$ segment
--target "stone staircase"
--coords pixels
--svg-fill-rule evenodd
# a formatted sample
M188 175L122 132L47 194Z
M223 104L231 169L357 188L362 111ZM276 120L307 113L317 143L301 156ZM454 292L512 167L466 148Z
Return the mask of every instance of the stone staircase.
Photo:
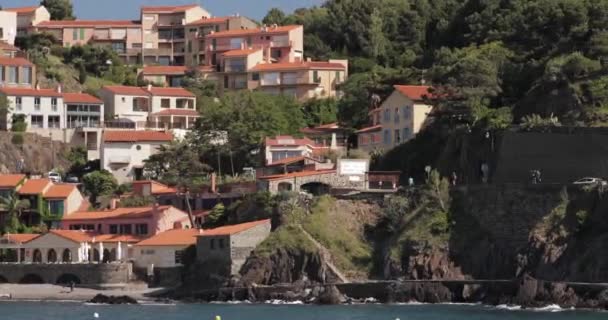
M332 260L332 256L328 249L320 243L311 235L300 225L297 226L303 233L315 246L321 254L325 265L334 276L342 283L348 283L350 282L346 276L333 264Z

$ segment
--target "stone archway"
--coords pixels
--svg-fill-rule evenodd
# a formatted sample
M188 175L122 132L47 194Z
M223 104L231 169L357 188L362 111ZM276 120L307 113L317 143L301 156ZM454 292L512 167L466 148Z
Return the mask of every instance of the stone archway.
M57 261L57 254L55 250L53 249L49 249L47 252L47 263L56 263Z
M66 249L63 250L62 257L62 262L66 263L71 262L72 262L72 255L71 250L66 248Z
M40 249L36 249L33 251L32 260L35 263L42 263L42 251L41 253Z
M300 190L311 194L317 196L329 194L331 189L331 186L325 183L319 182L308 182L310 183L303 184L300 188Z
M80 284L82 283L79 277L75 275L70 273L66 273L59 276L56 281L56 284L64 284L64 285L73 283L76 284Z
M44 284L45 282L43 278L40 275L36 274L26 274L25 276L20 279L19 284Z

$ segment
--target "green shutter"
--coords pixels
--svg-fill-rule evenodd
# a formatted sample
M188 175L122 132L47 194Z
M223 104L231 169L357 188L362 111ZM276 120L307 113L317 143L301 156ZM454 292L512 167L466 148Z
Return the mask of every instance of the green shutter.
M80 40L84 40L85 35L85 31L84 28L81 28L80 31Z

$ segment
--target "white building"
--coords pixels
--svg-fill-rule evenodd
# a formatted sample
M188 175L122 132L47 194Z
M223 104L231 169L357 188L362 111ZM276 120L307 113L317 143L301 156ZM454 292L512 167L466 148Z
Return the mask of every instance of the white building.
M144 161L157 152L160 146L170 143L174 138L172 133L164 131L124 131L106 130L103 135L101 146L101 164L102 168L112 173L119 183L129 182L135 180L140 180L143 176L143 171Z
M9 131L12 127L12 118L13 114L26 116L24 119L27 124L28 131L34 131L37 129L62 129L61 123L65 116L63 109L63 96L60 90L44 89L14 88L5 87L0 89L0 92L6 95L9 102L9 106L11 110L2 121L0 127Z
M265 151L264 153L266 165L272 165L283 162L283 161L302 157L315 158L321 158L331 150L330 146L319 144L308 138L296 138L292 136L278 136L274 137L266 138L265 143Z
M196 98L194 94L182 88L162 88L150 86L146 87L114 86L104 86L99 93L104 102L108 114L113 116L113 119L107 119L106 127L132 129L142 130L146 129L155 130L190 129L200 115L196 110Z
M3 41L13 45L15 38L17 34L17 13L9 11L0 11L0 41Z
M141 268L150 268L151 265L155 268L172 268L182 266L182 259L183 251L190 246L196 245L198 235L202 233L202 230L194 229L172 229L164 232L140 242L136 244L134 254L135 266Z
M31 6L28 7L5 8L4 11L16 13L16 19L17 35L20 36L25 35L32 27L37 25L42 22L50 20L50 14L48 10L43 6Z

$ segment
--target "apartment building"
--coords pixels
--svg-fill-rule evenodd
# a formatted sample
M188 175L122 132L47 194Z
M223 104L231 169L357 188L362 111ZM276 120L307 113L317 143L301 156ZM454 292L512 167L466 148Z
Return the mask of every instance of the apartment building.
M28 131L36 131L36 129L60 129L62 121L63 96L60 90L48 89L14 88L8 87L0 88L0 93L3 93L8 98L10 110L2 120L0 127L5 130L11 130L13 115L24 115L24 119L27 124Z
M139 63L139 56L142 46L142 26L139 21L119 20L75 20L73 21L44 21L37 24L34 28L36 31L49 33L54 35L57 40L61 42L64 47L89 44L109 47L121 57L125 63L134 64Z
M218 70L223 83L218 87L222 90L236 90L249 89L250 87L249 81L250 77L249 71L259 63L263 61L263 49L235 49L222 53L220 57L220 64L217 69Z
M116 86L104 86L99 93L104 102L107 112L113 119L105 123L107 128L145 129L156 130L186 130L192 127L199 116L196 106L196 98L194 94L182 88L163 88L150 86L144 87Z
M155 131L143 131L131 130L127 131L113 130L106 130L103 134L100 159L102 168L112 173L119 183L125 183L142 179L144 163L151 155L156 154L161 146L170 143L174 138L173 134L169 132Z
M385 151L390 149L413 138L424 126L429 114L433 107L425 102L433 97L429 86L401 85L396 85L392 94L383 101L378 107L374 108L369 112L370 120L370 126L357 131L358 139L358 147L363 150L370 152L375 151Z
M273 62L288 62L301 61L303 58L303 26L299 25L279 26L264 26L260 28L249 29L229 30L217 32L212 32L205 36L206 54L205 52L206 65L219 66L221 55L228 51L246 49L262 49L264 61Z
M207 41L206 43L205 37L211 33L231 30L254 29L258 27L255 22L245 17L238 15L223 17L204 17L198 20L186 24L186 41L187 52L185 61L187 66L194 66L206 64Z
M43 6L31 6L29 7L6 8L2 10L16 13L17 25L17 36L22 36L26 34L31 31L33 27L44 21L50 21L50 14L47 9Z
M88 94L80 93L63 93L64 105L63 112L65 112L64 121L62 128L64 132L65 142L70 141L71 143L81 145L86 147L89 160L99 159L100 155L101 136L104 120L104 105L102 100Z
M33 88L35 85L35 65L25 58L19 57L12 57L0 56L0 87L23 88Z
M17 34L17 13L9 11L4 11L0 10L0 41L5 42L12 45L14 41Z
M184 65L187 52L186 39L186 24L205 18L211 17L210 13L196 4L191 5L175 6L144 6L141 10L141 21L143 33L143 48L144 64L177 65Z

